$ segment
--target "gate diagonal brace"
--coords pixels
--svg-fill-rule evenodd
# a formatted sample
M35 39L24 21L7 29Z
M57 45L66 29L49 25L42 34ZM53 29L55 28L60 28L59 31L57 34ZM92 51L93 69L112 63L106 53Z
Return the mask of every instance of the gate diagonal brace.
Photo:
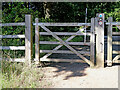
M64 40L67 42L73 39L76 35L74 35L70 36L67 40ZM53 53L49 53L45 55L41 58L45 59ZM53 49L53 50L57 50L63 46L64 45L58 45L58 46ZM81 29L80 30L76 32L76 34L81 32ZM86 28L81 28L83 29L84 29Z
M113 61L117 61L120 57L120 55L117 55L113 60Z
M43 25L41 25L42 28L49 33L55 38L58 40L64 45L68 48L78 56L87 62L89 65L94 66L94 64L86 58L79 53L73 48L68 44L65 42L54 33L52 32L47 28Z
M116 25L119 30L120 30L120 25Z

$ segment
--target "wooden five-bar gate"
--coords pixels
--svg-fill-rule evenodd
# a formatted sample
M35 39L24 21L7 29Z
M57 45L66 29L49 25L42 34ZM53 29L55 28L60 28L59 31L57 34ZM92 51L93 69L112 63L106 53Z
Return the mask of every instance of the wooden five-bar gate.
M19 23L10 23L0 24L0 26L4 27L5 26L25 26L25 35L0 35L0 37L1 39L6 38L25 38L25 46L0 46L0 49L3 50L25 50L25 58L11 59L10 59L11 61L24 62L29 63L27 64L31 65L31 61L39 62L46 61L65 62L79 62L86 63L90 65L90 67L98 66L100 67L104 67L105 60L104 59L104 28L99 28L98 24L97 23L97 18L91 18L91 23L45 23L39 22L38 18L35 19L35 23L32 23L32 19L31 15L26 15L25 18L25 22ZM112 18L110 16L107 24L108 25L108 29L107 50L107 65L111 67L112 63L119 62L120 54L120 50L118 51L114 51L112 45L113 44L120 44L120 42L116 41L113 41L112 38L113 35L120 35L120 32L112 32L112 26L115 25L120 29L120 22L114 23L116 22L112 22ZM79 30L76 32L54 32L48 28L52 26L63 27L69 26L70 27L76 27L84 26L84 30L88 25L90 28L89 32L81 32L81 30ZM53 53L63 53L74 54L83 60L77 59L59 59L47 58ZM70 40L71 40L77 36L88 36L90 37L90 39L88 43L86 40L83 42L70 42ZM48 41L40 41L40 35L45 35L43 36L50 35L56 39L58 40L58 42ZM40 50L40 45L44 44L42 45L48 45L52 44L59 45L52 50ZM90 46L89 51L79 51L72 47L72 45L85 46ZM33 58L33 39L32 35L33 31L32 30L34 25L35 27L35 58ZM64 36L71 36L65 40L62 39L58 36ZM68 50L63 50L59 49L63 46L66 46ZM47 53L47 54L40 58L40 53ZM43 32L39 32L40 27L41 28L45 31ZM84 56L87 55L91 57L89 59ZM113 54L119 54L113 58ZM115 38L118 38L118 36L115 36ZM3 59L2 57L1 59Z
M95 40L94 25L94 18L91 19L91 23L39 23L38 18L35 19L35 25L34 23L35 27L35 60L37 61L41 60L39 61L54 61L65 62L63 61L68 62L84 62L84 61L90 65L92 68L94 65L94 54L95 54L94 50L95 52L94 47ZM76 32L53 32L45 26L47 26L72 26L76 27L74 26L91 26L90 33L82 33L81 30L79 30ZM48 59L46 58L52 54L53 53L73 53L80 57L83 60L78 60L62 59ZM68 42L71 40L76 36L79 35L84 35L87 34L85 35L90 36L90 42ZM44 41L39 41L39 34L41 35L51 35L59 41L60 42ZM61 44L59 45L52 50L39 50L39 45L42 44ZM90 52L84 51L79 51L75 50L72 46L69 45L86 45L90 46ZM60 35L66 35L64 36L68 35L70 36L67 40L63 41L59 36ZM57 50L60 49L63 45L67 47L70 50ZM90 60L89 60L81 54L89 54L90 56ZM41 58L38 56L40 56L39 54L42 53L49 53L47 54ZM40 27L46 31L47 32L41 32L39 33L39 27Z

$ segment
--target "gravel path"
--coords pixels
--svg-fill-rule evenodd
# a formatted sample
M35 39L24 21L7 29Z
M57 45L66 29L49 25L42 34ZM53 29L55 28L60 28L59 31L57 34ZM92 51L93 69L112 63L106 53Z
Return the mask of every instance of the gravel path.
M43 68L44 71L48 81L52 83L53 84L49 87L52 88L118 88L118 66L108 67L104 68L94 69L88 68L90 67L86 64L78 63L50 63L48 66L44 67Z

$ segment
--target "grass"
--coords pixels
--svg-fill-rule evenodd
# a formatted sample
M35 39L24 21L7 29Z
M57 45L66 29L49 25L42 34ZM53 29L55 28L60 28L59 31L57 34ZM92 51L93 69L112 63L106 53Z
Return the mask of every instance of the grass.
M26 66L22 63L13 63L6 61L2 61L2 71L0 73L1 73L0 76L0 82L1 80L0 84L2 84L2 88L43 88L50 87L48 86L52 84L51 83L45 80L45 76L43 70L42 72L42 68L36 68L35 64L34 66L33 64L32 67L28 67ZM59 45L40 45L40 49L43 50L51 50L57 46ZM49 36L47 37L42 37L41 35L40 40L43 41L59 41L54 38ZM71 42L75 42L79 41L77 42L83 41L83 36L77 36L71 40L69 41ZM64 36L60 37L61 39L65 41L66 39L70 37L71 36L65 36L63 37ZM64 45L59 49L65 49L66 47ZM42 53L41 55L40 53L40 57L41 57L46 53Z
M42 70L42 68L38 68L34 65L32 65L32 67L25 66L23 63L13 63L6 61L2 61L2 79L0 78L2 82L1 81L2 85L2 88L42 88L47 87L49 86L49 82L48 82L43 78L45 78L44 74Z

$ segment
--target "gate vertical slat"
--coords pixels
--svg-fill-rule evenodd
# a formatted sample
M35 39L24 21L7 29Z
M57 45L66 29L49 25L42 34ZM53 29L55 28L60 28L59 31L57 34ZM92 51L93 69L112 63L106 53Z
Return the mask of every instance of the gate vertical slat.
M110 24L109 23L107 32L108 33L107 38L107 66L112 66L112 24L111 23L113 19L114 18L110 17L109 16L108 21Z
M95 57L95 48L94 50L95 46L94 48L95 38L95 24L94 26L95 22L95 19L93 18L91 18L91 30L90 43L90 57L91 63L92 61L94 65L95 60L94 55Z
M36 25L35 26L35 60L38 64L40 58L39 53L39 30L38 21L39 21L37 17L35 20Z
M30 66L31 66L32 54L32 16L30 15L25 15L25 63L29 65Z

